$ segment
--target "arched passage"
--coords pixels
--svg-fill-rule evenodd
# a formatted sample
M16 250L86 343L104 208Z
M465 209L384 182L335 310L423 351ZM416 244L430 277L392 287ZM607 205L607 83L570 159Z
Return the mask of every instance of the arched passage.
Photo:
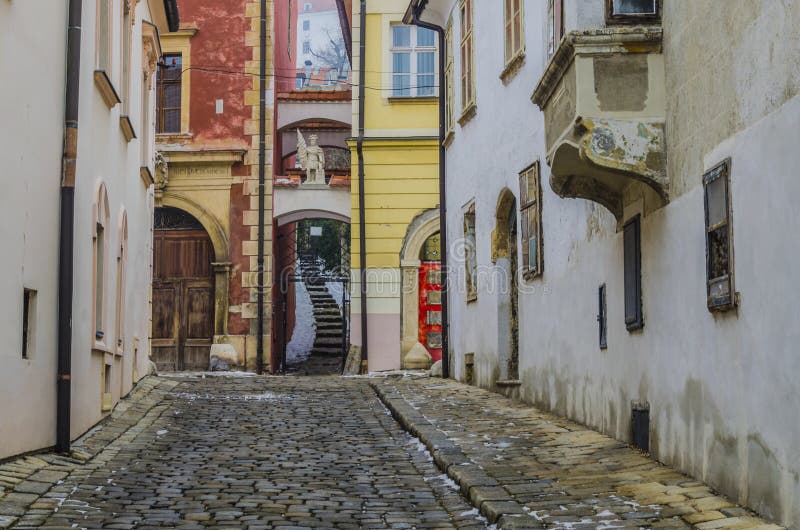
M419 213L409 225L401 249L400 260L402 281L401 300L402 311L401 326L401 344L402 366L406 368L427 368L432 358L428 348L420 342L420 272L423 265L422 255L427 241L433 236L439 233L440 223L438 209L430 209Z
M500 361L500 379L504 381L516 381L519 377L519 349L518 312L518 259L516 198L509 189L503 188L498 198L495 214L495 228L492 234L492 259L498 269L498 274L494 275L500 285L496 286L498 305L497 309L498 321L498 343L497 347Z
M152 326L152 358L159 371L206 370L209 366L211 345L214 339L215 283L213 266L215 254L211 238L199 220L184 210L171 207L162 207L155 210L154 229L153 297Z

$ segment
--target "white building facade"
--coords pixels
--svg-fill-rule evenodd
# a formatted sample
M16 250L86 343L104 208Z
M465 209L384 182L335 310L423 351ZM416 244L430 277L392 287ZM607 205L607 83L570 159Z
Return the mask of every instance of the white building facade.
M783 414L800 408L800 356L796 355L800 313L795 304L797 246L781 235L800 230L800 215L792 199L800 190L792 154L793 130L800 121L800 42L797 38L800 5L756 0L723 9L714 1L516 0L501 3L466 0L412 1L407 13L446 29L447 122L446 126L447 220L450 258L449 301L452 374L460 380L500 391L648 449L654 457L704 481L743 504L792 528L800 528L800 426Z
M69 436L73 440L99 421L148 369L152 248L155 71L160 55L159 33L177 26L177 12L173 0L83 0L80 11L80 58L77 121L65 142L65 88L68 76L67 53L68 3L43 0L3 2L0 6L1 57L0 116L5 125L0 132L0 151L6 188L0 211L0 237L6 256L0 281L3 317L0 327L6 346L0 353L3 368L0 374L0 458L54 446L56 439L60 205L63 153L72 149L77 126L77 153L74 174L74 218L72 331L71 388Z

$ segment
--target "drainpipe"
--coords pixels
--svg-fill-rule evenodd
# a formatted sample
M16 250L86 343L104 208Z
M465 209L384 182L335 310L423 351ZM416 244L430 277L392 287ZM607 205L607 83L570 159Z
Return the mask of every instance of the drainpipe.
M264 261L265 239L265 180L266 148L266 91L265 87L266 81L266 34L267 0L261 0L260 5L260 77L259 100L259 155L258 218L257 273L257 306L257 374L263 374L264 340Z
M359 247L360 269L360 296L361 318L361 369L363 373L368 370L368 332L367 301L367 276L365 220L365 176L363 147L365 128L365 69L366 47L365 43L366 37L366 0L360 0L360 35L359 50L358 125L357 150L359 193L358 199L359 205Z
M64 139L62 158L62 168L60 202L59 266L58 277L58 322L56 436L56 451L66 453L70 451L71 371L72 341L73 276L74 223L74 195L76 174L78 131L81 19L82 0L70 0L68 16L65 100Z
M450 377L449 327L448 276L448 257L446 203L446 152L444 143L446 131L445 115L446 111L445 60L445 30L440 26L422 21L419 16L424 8L425 2L421 2L419 6L413 10L412 24L437 32L439 39L439 168L439 202L441 259L442 305L442 374L445 379Z

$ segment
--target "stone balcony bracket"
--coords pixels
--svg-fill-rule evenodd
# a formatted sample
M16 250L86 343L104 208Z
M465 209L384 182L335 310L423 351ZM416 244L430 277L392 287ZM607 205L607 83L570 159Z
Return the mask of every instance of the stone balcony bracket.
M560 197L588 199L603 205L621 222L626 202L638 197L644 197L647 210L653 210L667 204L669 184L666 170L664 65L661 50L661 28L649 26L574 31L566 35L547 67L531 99L544 111L547 160L551 170L550 185Z

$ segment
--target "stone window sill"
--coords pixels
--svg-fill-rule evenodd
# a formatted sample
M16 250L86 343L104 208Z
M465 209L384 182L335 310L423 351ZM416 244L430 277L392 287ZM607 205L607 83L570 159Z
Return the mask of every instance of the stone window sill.
M133 139L137 138L132 123L128 115L121 115L120 118L120 127L125 138L128 143Z
M509 388L517 387L521 386L521 381L519 380L499 380L495 382L498 387Z
M95 70L94 77L95 84L99 91L103 100L109 109L111 109L121 102L117 92L110 80L107 74L104 70Z
M541 272L534 270L528 270L523 272L523 279L526 281L531 281L542 276Z
M156 133L155 137L157 142L165 142L167 143L172 141L189 140L193 137L191 133Z
M454 130L450 130L446 133L443 144L445 147L449 147L449 146L453 141L455 136L455 132Z
M143 165L140 169L140 177L145 187L149 188L150 185L154 184L154 178L151 171L149 167Z
M471 103L463 110L461 115L457 121L462 128L477 114L477 106L475 102Z
M438 102L438 97L432 96L415 96L399 97L395 96L393 97L389 97L388 99L390 103L409 104L429 104Z
M515 76L519 71L524 63L526 55L525 55L524 51L519 53L507 63L499 77L504 84L508 84Z

